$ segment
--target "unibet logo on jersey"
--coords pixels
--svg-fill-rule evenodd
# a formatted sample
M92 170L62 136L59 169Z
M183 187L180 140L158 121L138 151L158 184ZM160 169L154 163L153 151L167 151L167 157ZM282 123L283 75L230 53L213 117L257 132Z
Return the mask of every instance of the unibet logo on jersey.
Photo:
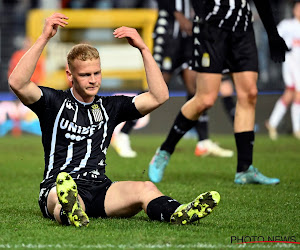
M100 109L98 105L99 104L95 104L91 106L92 110L92 113L95 121L98 122L99 122L103 120L103 117Z
M202 67L209 67L210 65L210 57L208 53L206 51L204 54L203 52L202 59L202 63L201 61Z

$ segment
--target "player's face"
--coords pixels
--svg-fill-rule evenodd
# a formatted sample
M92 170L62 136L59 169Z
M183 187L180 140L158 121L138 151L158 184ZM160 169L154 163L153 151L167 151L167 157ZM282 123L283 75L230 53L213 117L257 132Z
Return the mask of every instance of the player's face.
M68 79L70 76L73 83L73 92L76 98L81 101L87 102L91 102L96 94L97 94L100 88L102 79L101 72L100 59L95 59L83 61L76 59L72 62L72 67L70 75L68 73Z
M295 5L293 11L294 17L300 21L300 2L299 2L295 3Z

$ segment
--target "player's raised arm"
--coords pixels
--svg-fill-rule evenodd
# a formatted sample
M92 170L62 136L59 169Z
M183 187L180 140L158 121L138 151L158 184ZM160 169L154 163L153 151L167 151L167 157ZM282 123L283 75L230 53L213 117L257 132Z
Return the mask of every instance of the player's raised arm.
M46 19L42 34L40 36L34 44L26 53L21 59L9 77L8 81L11 88L21 101L26 105L32 104L40 99L41 93L40 89L36 85L36 84L30 81L36 67L36 65L41 54L48 41L57 33L58 26L64 27L68 24L66 20L69 18L64 15L59 13L55 13Z
M160 70L157 65L149 49L146 45L143 40L140 36L136 29L127 27L120 27L115 30L113 34L117 38L127 38L129 44L134 47L140 50L143 59L146 75L148 86L149 91L140 95L135 98L135 103L136 107L140 113L144 115L150 112L155 109L168 100L169 94L167 86L164 80Z

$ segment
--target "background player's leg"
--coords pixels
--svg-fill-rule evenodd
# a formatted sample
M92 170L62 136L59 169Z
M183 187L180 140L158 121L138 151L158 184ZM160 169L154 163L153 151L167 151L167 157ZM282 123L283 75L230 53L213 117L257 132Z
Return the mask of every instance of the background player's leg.
M293 103L291 107L291 115L293 131L293 136L294 134L295 138L300 139L300 91L297 90L295 93L295 95Z
M177 144L184 134L192 128L196 124L199 117L203 111L213 105L218 95L221 78L221 74L214 74L202 73L197 75L197 88L196 93L192 99L185 103L176 118L166 139L159 149L156 152L149 165L149 177L152 182L159 182L163 179L164 170L168 164L171 155L174 151Z
M277 128L287 111L288 107L291 103L294 97L294 89L290 88L286 88L283 94L277 101L272 111L269 119L265 124L269 134L270 139L275 140L278 138Z
M253 156L254 134L255 113L255 109L257 97L257 90L256 83L258 74L255 72L242 72L238 73L234 73L233 76L237 93L236 115L235 116L234 127L236 144L238 156L237 165L237 172L235 178L235 183L240 184L247 184L251 183L264 184L275 184L279 183L279 179L275 178L270 178L263 175L255 168L252 166Z

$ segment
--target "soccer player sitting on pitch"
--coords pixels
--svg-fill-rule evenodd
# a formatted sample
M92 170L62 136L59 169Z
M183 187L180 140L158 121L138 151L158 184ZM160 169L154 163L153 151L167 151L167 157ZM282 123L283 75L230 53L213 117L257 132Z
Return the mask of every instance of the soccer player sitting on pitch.
M46 19L43 32L34 44L22 58L10 76L9 81L10 86L20 100L37 114L39 118L42 132L42 141L44 148L45 167L44 178L40 186L39 205L44 217L57 220L60 224L72 224L77 227L89 225L89 217L130 217L144 210L151 220L166 221L177 224L186 224L200 219L208 215L219 202L221 197L215 190L201 194L190 203L182 204L175 200L162 194L152 182L132 181L122 181L113 183L105 174L105 162L107 149L113 132L116 125L123 121L137 119L157 108L168 99L168 90L161 73L149 50L136 30L132 28L124 27L117 28L113 33L116 38L127 38L129 44L138 49L142 56L146 73L149 91L135 97L118 96L104 97L97 95L101 84L101 69L99 53L94 47L86 44L80 44L73 47L67 57L69 69L66 71L68 79L72 82L72 88L66 91L62 91L44 87L39 87L30 80L37 62L49 40L56 34L59 26L64 27L68 24L66 15L56 13Z

